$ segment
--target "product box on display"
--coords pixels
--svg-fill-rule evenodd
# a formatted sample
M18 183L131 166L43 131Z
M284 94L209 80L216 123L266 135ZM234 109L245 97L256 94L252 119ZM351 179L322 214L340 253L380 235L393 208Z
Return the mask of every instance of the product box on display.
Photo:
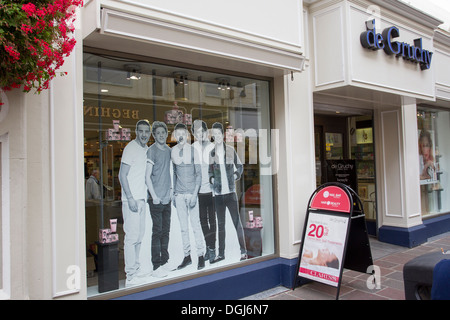
M117 219L110 219L110 228L100 229L99 232L99 243L103 244L108 243L113 243L119 241L119 235L116 233L117 229Z
M120 125L120 121L118 120L113 120L113 128L108 128L105 133L105 137L107 141L130 141L131 139L131 129L129 128L121 128Z

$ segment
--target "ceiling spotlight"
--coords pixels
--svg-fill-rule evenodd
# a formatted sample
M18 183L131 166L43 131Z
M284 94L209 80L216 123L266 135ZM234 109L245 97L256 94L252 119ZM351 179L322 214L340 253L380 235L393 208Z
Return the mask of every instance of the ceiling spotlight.
M216 80L218 83L218 90L231 90L231 87L230 82L228 78L216 78Z
M129 73L131 72L128 72L127 79L128 80L139 80L141 79L140 75L135 72Z
M174 80L175 85L181 84L183 85L187 85L188 83L188 74L185 72L173 72Z
M140 65L134 64L127 64L123 67L125 67L125 70L127 70L127 80L140 80L141 78L140 72L141 68Z
M237 86L240 90L241 88L240 96L241 98L245 98L246 97L245 86L241 83L243 82L238 81L240 82L237 82Z

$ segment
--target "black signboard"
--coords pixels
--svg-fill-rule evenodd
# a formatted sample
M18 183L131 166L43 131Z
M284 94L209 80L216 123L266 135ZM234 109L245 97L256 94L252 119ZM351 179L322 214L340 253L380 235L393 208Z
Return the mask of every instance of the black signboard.
M327 182L336 182L341 183L349 187L353 190L358 190L357 181L357 175L356 160L326 160L327 168Z

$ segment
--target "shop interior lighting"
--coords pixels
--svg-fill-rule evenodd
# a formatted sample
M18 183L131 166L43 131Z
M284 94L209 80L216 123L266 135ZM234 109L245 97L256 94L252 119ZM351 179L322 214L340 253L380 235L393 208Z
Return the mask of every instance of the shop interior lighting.
M141 78L140 71L141 69L139 65L135 64L127 64L125 65L125 69L127 72L127 80L140 80Z
M185 72L175 72L174 74L173 72L174 80L175 85L188 85L188 74Z
M241 88L240 96L241 98L245 98L246 97L245 86L242 85L242 82L237 82L237 87L240 88Z
M218 83L218 90L231 90L231 87L230 82L228 78L217 78L216 80Z

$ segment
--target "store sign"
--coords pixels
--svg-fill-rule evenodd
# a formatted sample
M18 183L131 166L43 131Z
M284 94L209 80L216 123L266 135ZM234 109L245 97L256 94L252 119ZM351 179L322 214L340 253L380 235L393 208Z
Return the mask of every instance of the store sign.
M351 211L350 200L348 196L345 191L341 188L334 186L329 186L319 191L311 201L311 208L316 209L328 210L348 213Z
M430 68L433 52L431 52L422 48L422 38L415 39L413 45L403 42L394 41L393 39L400 37L400 32L398 28L394 26L384 29L381 34L376 32L375 24L375 20L366 21L366 29L368 30L360 34L360 41L362 46L367 49L376 50L383 49L387 55L396 55L396 57L403 57L403 59L416 63L420 65L421 70L426 70Z
M84 116L95 117L109 118L118 119L130 119L139 120L139 110L135 109L117 108L102 107L84 106Z
M356 161L347 159L348 160L326 160L327 167L327 171L326 173L328 182L338 182L348 186L354 190L358 190L357 182L357 178Z

